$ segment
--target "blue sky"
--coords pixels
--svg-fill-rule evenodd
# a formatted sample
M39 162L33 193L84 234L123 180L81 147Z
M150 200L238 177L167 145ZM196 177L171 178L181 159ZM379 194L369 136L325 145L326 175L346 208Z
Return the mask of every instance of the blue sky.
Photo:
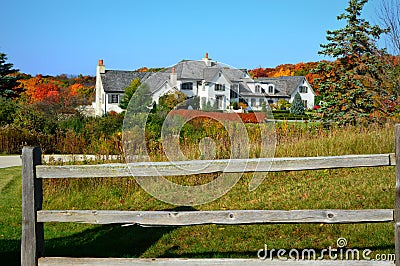
M151 0L141 1L131 0L97 1L81 0L5 0L1 5L3 26L0 33L0 51L8 54L8 61L25 73L32 74L83 74L94 75L98 59L103 59L107 69L125 69L132 70L143 66L152 67L170 66L184 59L201 59L207 51L212 59L239 68L274 67L279 64L304 62L321 60L325 58L318 55L319 44L326 43L326 30L333 30L344 26L343 22L339 22L335 19L348 6L348 0L255 0L251 1L195 0L173 0L163 1ZM370 0L364 8L363 17L374 23L374 11L380 0Z

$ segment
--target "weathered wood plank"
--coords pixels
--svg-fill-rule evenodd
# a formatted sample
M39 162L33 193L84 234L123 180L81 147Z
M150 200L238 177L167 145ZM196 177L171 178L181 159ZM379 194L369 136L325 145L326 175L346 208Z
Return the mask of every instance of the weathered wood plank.
M43 194L42 193L42 180L36 178L36 173L35 166L41 164L41 151L39 147L24 147L22 151L22 228L21 251L21 265L25 266L29 265L30 266L37 265L37 258L43 255L44 241L43 223L37 223L36 217L37 211L42 209Z
M400 211L400 163L396 165L395 172L396 179L395 202L394 216L395 224L395 244L396 266L400 266ZM395 155L396 161L400 161L400 124L396 124L395 127Z
M390 164L391 166L395 166L396 164L396 154L395 153L391 153L389 154L390 158Z
M124 223L133 224L137 224L149 226L178 226L189 225L212 224L224 224L228 225L241 224L291 223L351 223L374 222L389 222L393 221L393 210L389 209L375 209L373 210L293 210L289 211L275 210L240 210L218 211L127 211L89 210L46 210L38 211L37 215L39 222L72 222L98 224Z
M390 261L347 260L289 260L285 261L281 260L271 260L249 259L190 259L168 258L147 259L129 258L77 258L45 257L39 259L39 265L46 266L57 265L61 266L78 265L94 265L98 266L103 265L114 265L118 266L127 265L133 266L152 265L200 265L198 266L207 265L213 265L217 266L224 265L243 265L250 266L267 265L276 266L299 265L310 265L319 266L317 265L325 266L332 265L353 266L351 265L360 266L383 265L394 265L394 263Z
M102 177L126 177L135 176L139 177L148 176L173 176L212 173L220 172L229 173L252 172L269 172L288 171L311 170L341 168L367 167L390 166L394 164L390 154L372 154L370 155L352 155L336 156L314 157L280 158L237 159L227 160L202 160L190 161L168 162L141 162L125 164L80 165L52 166L37 166L37 178L79 178Z

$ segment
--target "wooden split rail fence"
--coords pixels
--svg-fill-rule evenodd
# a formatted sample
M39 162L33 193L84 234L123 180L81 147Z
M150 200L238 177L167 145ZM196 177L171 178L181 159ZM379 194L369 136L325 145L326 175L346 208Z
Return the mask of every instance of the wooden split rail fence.
M195 165L194 169L203 169L197 173L234 172L262 172L308 170L343 168L396 166L396 191L394 209L338 210L254 210L200 211L127 211L97 210L42 210L43 195L42 190L42 178L81 178L104 177L118 177L131 176L132 168L138 176L149 176L154 170L148 171L150 165L170 175L183 175L182 170L177 170L167 163L139 163L128 166L123 164L48 166L41 165L41 152L39 147L24 147L22 155L23 164L22 173L22 228L21 261L23 266L32 265L155 265L294 265L394 265L389 261L331 261L327 260L299 261L282 261L278 260L264 261L257 258L251 259L205 259L163 258L152 259L132 258L80 258L58 257L44 257L44 241L43 222L68 222L102 224L137 224L147 226L185 226L205 224L219 224L232 225L255 224L310 223L342 224L347 223L369 223L394 222L395 253L396 265L400 266L400 165L394 162L400 162L400 125L395 125L395 132L396 154L355 155L320 157L288 158L262 159L260 164L255 160L239 160L227 169L221 167L226 164L225 160L178 162L182 164ZM199 164L208 164L205 168L198 167Z

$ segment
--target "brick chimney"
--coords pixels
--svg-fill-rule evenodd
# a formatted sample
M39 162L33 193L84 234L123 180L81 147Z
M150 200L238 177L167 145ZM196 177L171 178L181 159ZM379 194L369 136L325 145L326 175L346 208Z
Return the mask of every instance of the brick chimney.
M104 74L105 72L105 66L103 60L104 59L100 59L98 60L97 73L100 74Z
M102 59L100 59L96 68L96 81L95 92L96 92L94 105L95 109L95 115L97 116L101 116L104 112L103 107L105 98L103 88L102 86L101 75L105 73L105 67L104 63Z
M175 86L177 83L177 73L175 71L175 67L172 67L170 76L170 80L171 86Z
M212 66L212 62L211 58L209 58L208 52L206 53L204 58L202 58L202 61L204 61L207 67L208 65L208 67Z

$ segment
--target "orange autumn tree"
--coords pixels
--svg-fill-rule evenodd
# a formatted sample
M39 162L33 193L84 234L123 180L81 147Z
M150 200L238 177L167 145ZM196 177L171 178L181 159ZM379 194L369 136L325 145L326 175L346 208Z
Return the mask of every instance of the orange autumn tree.
M290 76L294 76L294 72L293 70L294 66L291 64L284 64L276 67L276 70L272 77Z
M42 75L38 75L29 79L20 80L19 81L25 90L25 94L27 97L27 101L31 103L39 102L43 101L47 98L52 98L50 99L58 98L60 90L61 84L57 81L52 78L44 77Z
M285 64L279 65L274 68L263 68L261 67L249 70L249 74L254 78L270 77L291 76L305 76L310 84L314 87L314 81L316 78L320 78L320 75L316 73L312 73L312 69L314 69L320 62L301 62L296 64Z
M38 75L28 79L20 80L21 85L25 90L25 99L27 103L42 107L46 106L46 110L51 109L56 112L63 113L68 112L66 113L75 112L74 108L81 104L83 104L86 99L82 97L85 87L79 83L72 83L76 81L70 79L55 77Z

